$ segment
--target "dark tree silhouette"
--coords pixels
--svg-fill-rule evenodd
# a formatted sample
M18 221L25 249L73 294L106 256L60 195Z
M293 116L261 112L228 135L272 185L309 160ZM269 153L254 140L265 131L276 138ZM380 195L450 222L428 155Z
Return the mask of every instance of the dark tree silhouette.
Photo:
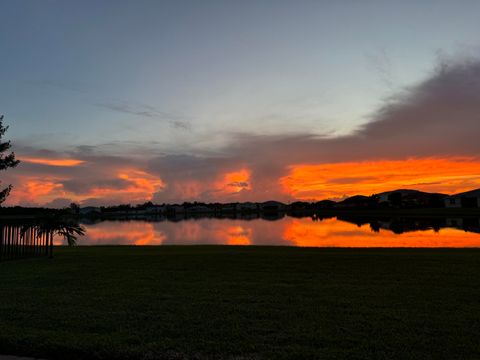
M12 152L5 154L11 147L10 141L2 141L3 136L8 129L8 126L4 126L3 123L4 116L2 114L0 117L0 170L5 170L17 166L19 162L15 157L15 154ZM0 204L3 203L9 194L13 186L9 185L6 188L0 191Z
M46 213L40 216L36 217L33 223L37 230L37 236L40 238L45 236L47 240L48 252L51 258L53 254L53 239L55 235L62 236L70 247L76 245L77 236L81 236L85 235L85 228L79 224L77 219L73 217L69 210L63 209L64 210L55 211L51 213ZM22 236L25 236L26 232L30 230L30 223L29 225L24 226L21 232Z
M77 236L81 236L85 234L85 229L78 223L76 219L72 218L67 212L63 215L55 214L47 214L37 219L39 226L38 234L40 235L46 234L49 239L49 243L53 246L53 236L58 235L63 236L69 246L72 246L76 244Z

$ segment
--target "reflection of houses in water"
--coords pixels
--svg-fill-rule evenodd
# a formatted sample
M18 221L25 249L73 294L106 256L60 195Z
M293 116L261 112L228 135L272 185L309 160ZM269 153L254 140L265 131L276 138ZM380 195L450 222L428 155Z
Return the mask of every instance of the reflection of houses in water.
M185 213L172 213L167 215L167 220L173 222L179 222L185 220L186 216Z
M468 232L471 232L480 233L480 219L478 218L446 218L446 223L448 227L462 229Z
M236 208L237 204L233 203L228 203L224 204L220 204L219 207L219 212L228 213L232 213L236 212Z
M261 218L265 220L273 221L281 219L284 217L285 217L285 213L281 212L267 212L269 211L262 213Z
M183 206L179 205L171 205L166 207L166 212L169 216L173 215L174 216L185 213L185 209Z
M236 218L236 219L247 220L252 220L260 218L260 215L256 212L252 212L250 213L237 213Z
M379 232L380 229L390 229L392 222L393 221L382 220L378 220L380 221L372 222L371 221L370 226L373 232Z
M464 230L470 232L480 233L480 219L471 217L467 218L421 218L399 217L392 218L358 217L342 217L338 216L337 219L355 224L358 226L369 224L372 231L378 233L381 229L391 231L396 234L400 234L408 232L431 230L437 232L443 228L455 228Z
M89 216L98 215L101 213L101 209L99 207L87 206L88 207L83 207L79 209L79 214L82 216Z
M211 209L206 206L200 205L196 205L186 208L185 211L187 213L193 213L197 214L202 213L211 213L212 211Z
M447 218L446 221L446 226L448 227L459 228L463 228L463 219L461 218Z

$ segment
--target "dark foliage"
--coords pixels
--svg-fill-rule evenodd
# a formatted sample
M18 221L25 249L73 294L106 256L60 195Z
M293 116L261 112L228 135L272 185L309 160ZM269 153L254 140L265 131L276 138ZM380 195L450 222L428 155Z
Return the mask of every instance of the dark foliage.
M2 115L0 118L0 170L5 170L17 166L19 162L15 157L15 153L7 151L12 147L10 141L2 141L3 136L8 129L8 126L4 126L3 123L4 116ZM13 186L9 185L7 187L0 191L0 204L3 203L8 196Z

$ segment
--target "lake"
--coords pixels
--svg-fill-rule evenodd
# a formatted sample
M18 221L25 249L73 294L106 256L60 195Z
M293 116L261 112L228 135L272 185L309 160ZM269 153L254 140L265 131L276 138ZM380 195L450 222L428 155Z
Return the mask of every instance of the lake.
M82 223L87 231L85 236L78 239L78 245L249 245L270 245L327 247L480 247L480 218L400 218L336 217L324 218L279 216L272 218L237 219L217 218L163 219L150 220L144 219L118 220L110 220ZM57 245L64 242L60 239L56 239Z

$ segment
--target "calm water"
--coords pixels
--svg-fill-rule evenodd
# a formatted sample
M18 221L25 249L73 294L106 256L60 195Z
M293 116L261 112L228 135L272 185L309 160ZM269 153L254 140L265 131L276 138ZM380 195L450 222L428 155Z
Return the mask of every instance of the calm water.
M87 231L86 235L78 240L78 245L157 245L170 244L174 245L209 244L250 245L277 245L327 247L480 247L480 219L473 218L465 219L380 219L352 218L342 219L332 218L322 219L283 217L274 221L262 219L245 220L241 219L221 219L209 218L174 221L167 220L153 221L138 220L120 221L103 221L84 225Z

